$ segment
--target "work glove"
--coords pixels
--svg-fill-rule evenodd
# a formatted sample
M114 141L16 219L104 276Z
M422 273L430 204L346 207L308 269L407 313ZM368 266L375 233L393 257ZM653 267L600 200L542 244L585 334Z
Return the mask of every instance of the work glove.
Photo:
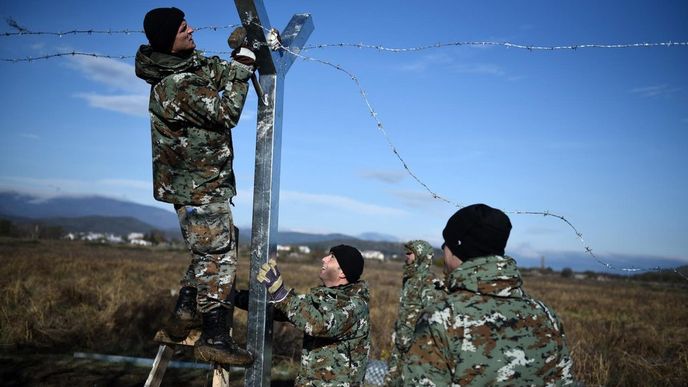
M249 49L244 47L233 50L231 54L233 60L238 62L247 66L254 66L256 58L255 53Z
M277 51L278 49L282 48L281 39L279 33L276 29L272 28L269 32L266 39L269 49L273 51Z
M256 58L255 53L248 48L246 39L247 33L245 27L237 27L230 35L227 40L229 47L233 49L231 56L234 60L248 66L254 66Z
M262 265L256 277L256 279L266 287L270 298L270 302L275 303L283 301L285 299L289 292L284 286L282 279L275 260L271 259L269 262Z

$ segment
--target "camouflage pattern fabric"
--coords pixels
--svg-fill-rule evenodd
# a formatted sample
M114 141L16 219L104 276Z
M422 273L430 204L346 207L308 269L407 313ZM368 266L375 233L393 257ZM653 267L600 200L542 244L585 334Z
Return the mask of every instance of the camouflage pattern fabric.
M236 240L233 223L231 208L228 202L193 206L175 206L184 239L192 255L192 260L181 282L181 286L191 286L197 288L197 307L202 314L220 306L219 301L229 300L236 273L237 258L236 253Z
M392 352L388 372L383 383L387 386L402 386L401 373L401 366L413 340L416 322L422 310L426 307L431 305L444 295L443 282L435 277L430 269L434 250L428 242L420 240L409 241L405 246L415 254L415 260L409 264L405 263L399 305L398 319L396 320L392 337Z
M370 347L370 329L368 304L369 294L367 283L363 280L355 283L329 288L324 286L312 288L308 294L299 295L291 291L284 301L274 304L274 307L285 314L289 321L304 332L300 371L295 381L295 386L361 386L364 380Z
M501 256L488 256L471 259L465 262L447 276L448 297L424 311L416 327L415 337L407 356L402 375L404 385L436 386L465 385L476 385L553 386L573 384L571 369L572 364L562 326L556 315L541 302L528 297L521 287L522 281L513 259Z
M149 107L151 119L154 195L157 200L176 204L197 205L226 201L236 194L235 179L232 163L234 157L231 130L238 123L245 101L248 89L247 81L251 76L253 68L234 61L226 62L217 57L206 57L196 52L185 58L153 51L149 45L142 45L136 55L135 65L136 75L151 84Z

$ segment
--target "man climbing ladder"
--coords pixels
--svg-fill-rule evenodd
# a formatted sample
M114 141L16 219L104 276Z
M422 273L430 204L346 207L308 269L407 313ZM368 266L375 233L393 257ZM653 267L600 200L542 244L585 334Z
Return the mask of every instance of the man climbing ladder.
M231 129L238 123L248 91L248 81L255 69L255 55L249 48L241 47L232 52L232 61L228 62L216 57L206 57L194 50L193 29L186 21L184 13L176 8L157 8L148 12L144 19L144 29L150 45L141 45L136 56L136 75L151 85L149 108L151 119L154 195L157 200L173 204L178 216L183 236L192 256L191 262L181 281L181 288L174 313L176 326L168 327L172 336L182 339L188 332L188 328L199 312L202 319L202 337L195 343L194 354L200 360L230 365L249 365L252 361L251 354L236 344L230 335L233 310L231 294L235 278L237 258L236 249L237 242L230 204L231 198L236 194Z

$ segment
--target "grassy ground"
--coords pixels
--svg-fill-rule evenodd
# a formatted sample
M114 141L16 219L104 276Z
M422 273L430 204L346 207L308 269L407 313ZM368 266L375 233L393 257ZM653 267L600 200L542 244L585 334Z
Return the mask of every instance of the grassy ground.
M172 308L179 279L189 261L185 252L86 244L79 242L0 240L0 377L3 385L141 386L150 369L74 358L73 353L84 352L153 358L158 346L151 339ZM558 277L525 277L525 289L555 309L563 321L573 354L575 375L586 385L632 386L683 386L688 377L688 289L624 281L588 282ZM396 315L402 266L398 263L367 262L363 278L371 284L372 359L385 359L389 354L391 332ZM273 353L274 375L287 375L273 385L287 384L298 364L301 334L290 325L275 323ZM300 292L318 284L319 262L291 263L285 261L279 263L287 284ZM170 369L164 378L164 385L204 385L205 371ZM246 312L236 311L235 335L240 343L246 335ZM238 286L245 288L248 282L248 262L244 258L239 265ZM187 351L175 355L180 360L193 360ZM241 375L233 377L233 385L242 385Z

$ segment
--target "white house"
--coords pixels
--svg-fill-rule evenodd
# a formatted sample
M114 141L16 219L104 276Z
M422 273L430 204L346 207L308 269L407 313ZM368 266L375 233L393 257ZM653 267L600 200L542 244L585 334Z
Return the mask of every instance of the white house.
M131 245L142 246L151 246L152 244L152 242L141 239L133 239L129 241Z
M136 240L141 240L144 238L144 234L142 233L132 232L127 235L127 240L131 241Z
M371 259L375 260L384 261L384 255L382 252L374 250L365 250L361 252L361 253L364 259Z

